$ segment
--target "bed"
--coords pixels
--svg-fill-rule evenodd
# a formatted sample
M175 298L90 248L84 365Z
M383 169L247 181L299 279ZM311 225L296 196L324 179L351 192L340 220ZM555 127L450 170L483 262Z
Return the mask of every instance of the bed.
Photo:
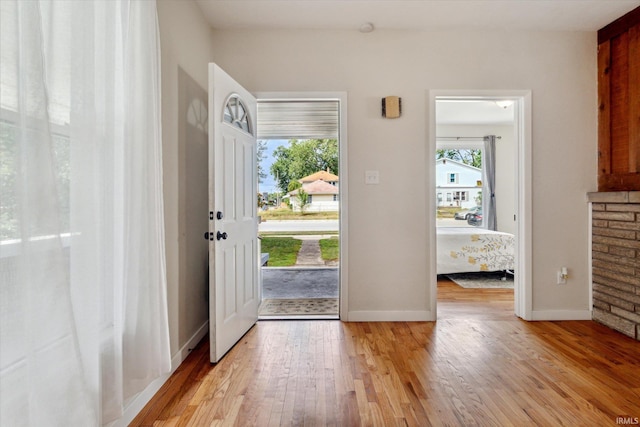
M492 231L479 228L457 227L437 227L437 274L445 274L488 271L514 271L514 234Z

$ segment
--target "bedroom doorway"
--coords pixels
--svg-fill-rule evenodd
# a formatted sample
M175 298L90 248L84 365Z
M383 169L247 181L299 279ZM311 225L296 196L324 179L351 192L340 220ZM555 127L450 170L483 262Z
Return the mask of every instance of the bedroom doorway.
M529 118L530 112L530 94L526 92L480 92L430 91L431 129L428 152L432 160L434 183L431 187L430 199L433 207L429 230L431 234L432 262L431 293L433 317L437 319L438 282L447 289L445 298L451 298L451 290L460 289L466 295L458 294L454 298L467 299L473 294L482 294L485 299L497 298L504 309L505 299L511 299L512 312L526 320L531 315L530 266L530 154Z

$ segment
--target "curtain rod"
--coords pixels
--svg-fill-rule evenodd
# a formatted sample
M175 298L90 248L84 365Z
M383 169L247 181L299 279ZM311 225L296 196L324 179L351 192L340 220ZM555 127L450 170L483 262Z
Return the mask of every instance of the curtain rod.
M439 140L445 140L443 139L450 140L456 140L454 141L461 140L468 140L472 139L474 140L479 139L483 140L485 138L484 136L476 137L440 137L436 136L436 139ZM496 136L496 139L501 139L501 136Z

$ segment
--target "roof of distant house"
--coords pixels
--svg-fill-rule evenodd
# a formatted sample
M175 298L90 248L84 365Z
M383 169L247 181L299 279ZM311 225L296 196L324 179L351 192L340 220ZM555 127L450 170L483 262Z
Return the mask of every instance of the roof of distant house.
M311 183L306 183L302 185L302 189L306 192L311 195L328 194L339 194L339 190L336 186L322 180L317 180ZM298 190L297 189L287 194L294 196L298 194Z
M298 182L305 183L311 183L320 180L327 182L334 182L339 181L339 177L333 174L328 171L319 171L308 176L301 178Z
M436 160L436 165L439 163L444 165L448 163L450 163L465 167L477 171L481 171L482 169L456 160L444 158L441 158Z

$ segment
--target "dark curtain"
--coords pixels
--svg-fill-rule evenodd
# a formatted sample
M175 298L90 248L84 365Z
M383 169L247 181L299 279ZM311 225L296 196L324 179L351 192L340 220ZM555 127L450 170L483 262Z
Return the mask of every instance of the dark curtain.
M484 178L483 201L483 219L485 227L490 230L497 230L496 208L495 191L495 149L496 135L489 135L484 137L484 155L483 168Z

